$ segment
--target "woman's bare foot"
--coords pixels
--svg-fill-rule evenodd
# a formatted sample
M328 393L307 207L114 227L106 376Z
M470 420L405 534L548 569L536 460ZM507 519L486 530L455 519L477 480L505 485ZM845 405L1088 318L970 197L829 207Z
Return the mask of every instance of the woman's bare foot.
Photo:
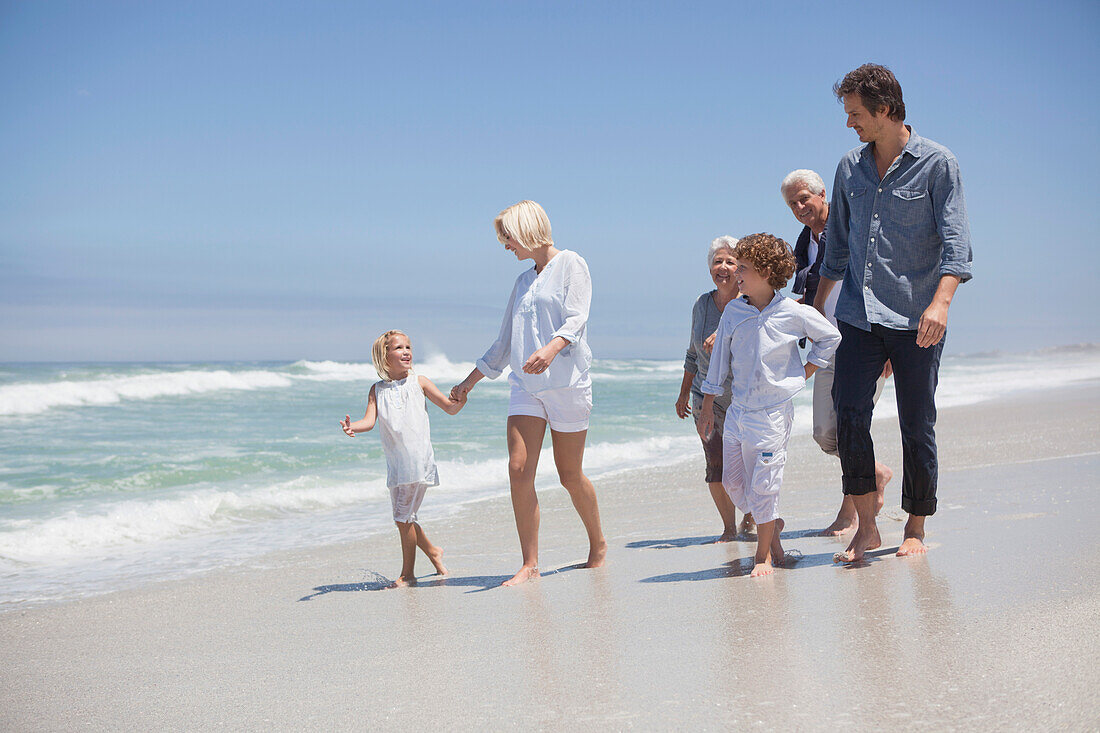
M774 573L774 568L768 560L764 560L764 561L756 563L749 577L759 577Z
M756 529L756 523L751 513L745 514L739 527L738 534L745 535L750 534Z
M883 507L885 503L885 488L892 478L893 474L892 470L884 464L877 462L875 464L875 481L877 497L876 498L876 515Z
M607 544L605 540L601 539L598 543L593 544L590 548L590 553L587 561L583 567L588 568L597 568L604 565L607 551Z
M502 583L502 586L514 586L525 582L529 580L540 576L537 566L523 566L512 578Z
M434 567L438 575L448 575L448 570L442 563L443 551L437 545L432 552L425 553Z

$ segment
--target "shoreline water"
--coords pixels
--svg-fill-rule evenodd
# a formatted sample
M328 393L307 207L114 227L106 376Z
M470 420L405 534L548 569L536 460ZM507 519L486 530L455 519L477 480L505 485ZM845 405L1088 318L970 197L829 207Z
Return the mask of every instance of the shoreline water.
M701 478L701 461L619 474L596 482L611 550L607 567L592 571L571 569L585 554L584 534L563 490L542 491L541 558L544 577L510 590L496 587L519 562L508 498L481 499L462 513L428 524L432 538L446 550L451 578L425 578L414 588L378 590L399 566L396 539L386 533L268 556L263 566L226 569L96 597L0 614L0 663L6 668L2 728L179 728L404 727L411 723L462 731L489 726L564 730L783 725L806 728L853 724L886 730L1093 727L1100 716L1093 692L1100 679L1093 661L1100 650L1100 546L1092 520L1100 504L1095 488L1100 481L1100 383L1090 382L940 411L941 506L929 525L929 554L918 558L893 558L902 531L895 482L881 520L885 549L860 566L835 566L830 558L847 540L812 536L839 504L839 467L804 435L794 438L784 489L785 544L804 553L799 563L761 580L747 578L753 542L713 545L718 519ZM881 420L873 428L883 461L898 466L897 426Z
M317 408L364 390L374 378L370 365L296 361L277 375L265 366L262 378L291 379L296 386L199 397L157 396L119 405L58 408L63 420L92 421L90 434L82 423L71 439L90 442L86 453L73 455L68 435L55 436L49 417L0 419L0 446L11 445L4 457L11 469L0 483L0 502L22 490L29 498L7 503L0 530L0 613L228 567L246 568L265 562L265 556L301 547L353 541L369 533L387 536L392 532L378 439L364 435L352 442L327 423L315 425ZM678 362L600 361L597 379L598 411L586 454L586 470L599 482L639 468L648 471L696 460L699 449L690 421L674 420L671 407L681 368ZM422 515L427 524L462 513L484 498L508 496L501 430L506 385L499 381L474 394L478 406L456 418L433 414L433 429L445 483L428 494ZM1008 358L1003 355L977 355L948 365L941 386L942 402L952 406L1045 388L1044 379L1058 384L1100 376L1100 350L1093 346L1068 348ZM295 400L269 426L274 435L241 436L238 414L270 409L272 398ZM427 358L422 366L442 383L465 372L467 364ZM38 458L23 459L17 446L26 425L42 427L28 435L47 444ZM177 365L167 378L152 383L160 392L197 376L193 365ZM809 431L809 388L798 397L795 431L804 437ZM538 472L539 491L558 489L549 455ZM56 469L56 480L33 466L54 457L69 462L68 476ZM166 410L182 413L177 423L157 434L150 422ZM876 412L876 422L893 420L893 398L889 388ZM224 380L225 368L199 374L204 380ZM149 375L129 375L124 383L150 385ZM237 371L255 373L254 365L241 365ZM95 422L114 426L97 434ZM302 421L288 431L282 422Z

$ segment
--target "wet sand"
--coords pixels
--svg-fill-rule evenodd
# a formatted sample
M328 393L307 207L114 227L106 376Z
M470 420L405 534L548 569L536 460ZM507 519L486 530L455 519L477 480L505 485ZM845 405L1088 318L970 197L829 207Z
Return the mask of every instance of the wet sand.
M432 522L429 496L421 515L431 538L445 549L452 576L442 581L426 577L414 588L381 590L400 565L396 532L354 543L274 556L244 568L46 607L0 614L0 730L385 728L714 729L735 725L813 729L843 725L880 729L1096 729L1100 724L1100 568L1100 384L940 411L940 512L928 521L930 554L909 559L892 556L901 538L899 438L894 420L875 423L879 457L896 469L881 520L884 548L858 567L831 562L848 540L808 535L831 521L839 502L839 466L803 435L792 442L782 502L785 547L803 552L800 562L767 578L749 579L753 541L716 545L717 516L703 483L701 454L676 467L615 475L596 482L610 548L607 568L572 569L586 554L583 530L562 488L542 490L542 578L511 590L496 587L519 567L519 555L509 502L501 498L476 502L454 517ZM420 574L432 568L420 557Z

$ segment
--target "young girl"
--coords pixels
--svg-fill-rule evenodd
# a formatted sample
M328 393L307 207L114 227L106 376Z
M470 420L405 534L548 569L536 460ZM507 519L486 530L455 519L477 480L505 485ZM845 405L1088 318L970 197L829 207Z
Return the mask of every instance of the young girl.
M796 262L785 241L764 232L740 239L733 251L737 266L734 276L742 297L730 302L721 315L707 376L700 390L705 394L698 426L705 437L713 430L713 401L724 392L723 383L732 371L732 401L723 426L723 485L736 506L756 519L758 540L752 578L773 573L773 563L783 562L784 554L780 539L783 521L778 514L778 497L793 419L793 399L818 367L826 366L840 342L839 331L812 307L798 303L778 293L794 272ZM814 341L803 366L798 349L798 340L806 336Z
M352 438L359 432L370 431L378 420L381 424L381 439L387 462L387 482L390 492L394 519L401 538L403 563L401 573L394 586L403 586L415 581L414 568L417 546L425 553L440 576L448 573L441 561L443 551L429 541L417 521L417 513L427 488L439 484L430 434L429 422L424 400L425 396L448 414L457 414L466 402L446 397L427 377L413 373L411 343L407 335L398 330L390 330L381 335L373 344L372 357L375 368L382 380L371 387L364 417L353 423L348 414L340 424L346 434Z

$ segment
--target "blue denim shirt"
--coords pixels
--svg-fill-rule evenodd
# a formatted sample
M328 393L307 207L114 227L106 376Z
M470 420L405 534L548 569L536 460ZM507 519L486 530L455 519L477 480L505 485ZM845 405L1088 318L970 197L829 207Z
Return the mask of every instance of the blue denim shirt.
M848 152L837 167L826 232L827 249L820 271L822 277L842 282L836 309L837 319L867 331L872 323L899 330L916 330L921 315L930 304L943 275L956 275L963 282L970 280L972 255L966 206L957 160L948 149L911 132L909 142L880 181L871 143Z

